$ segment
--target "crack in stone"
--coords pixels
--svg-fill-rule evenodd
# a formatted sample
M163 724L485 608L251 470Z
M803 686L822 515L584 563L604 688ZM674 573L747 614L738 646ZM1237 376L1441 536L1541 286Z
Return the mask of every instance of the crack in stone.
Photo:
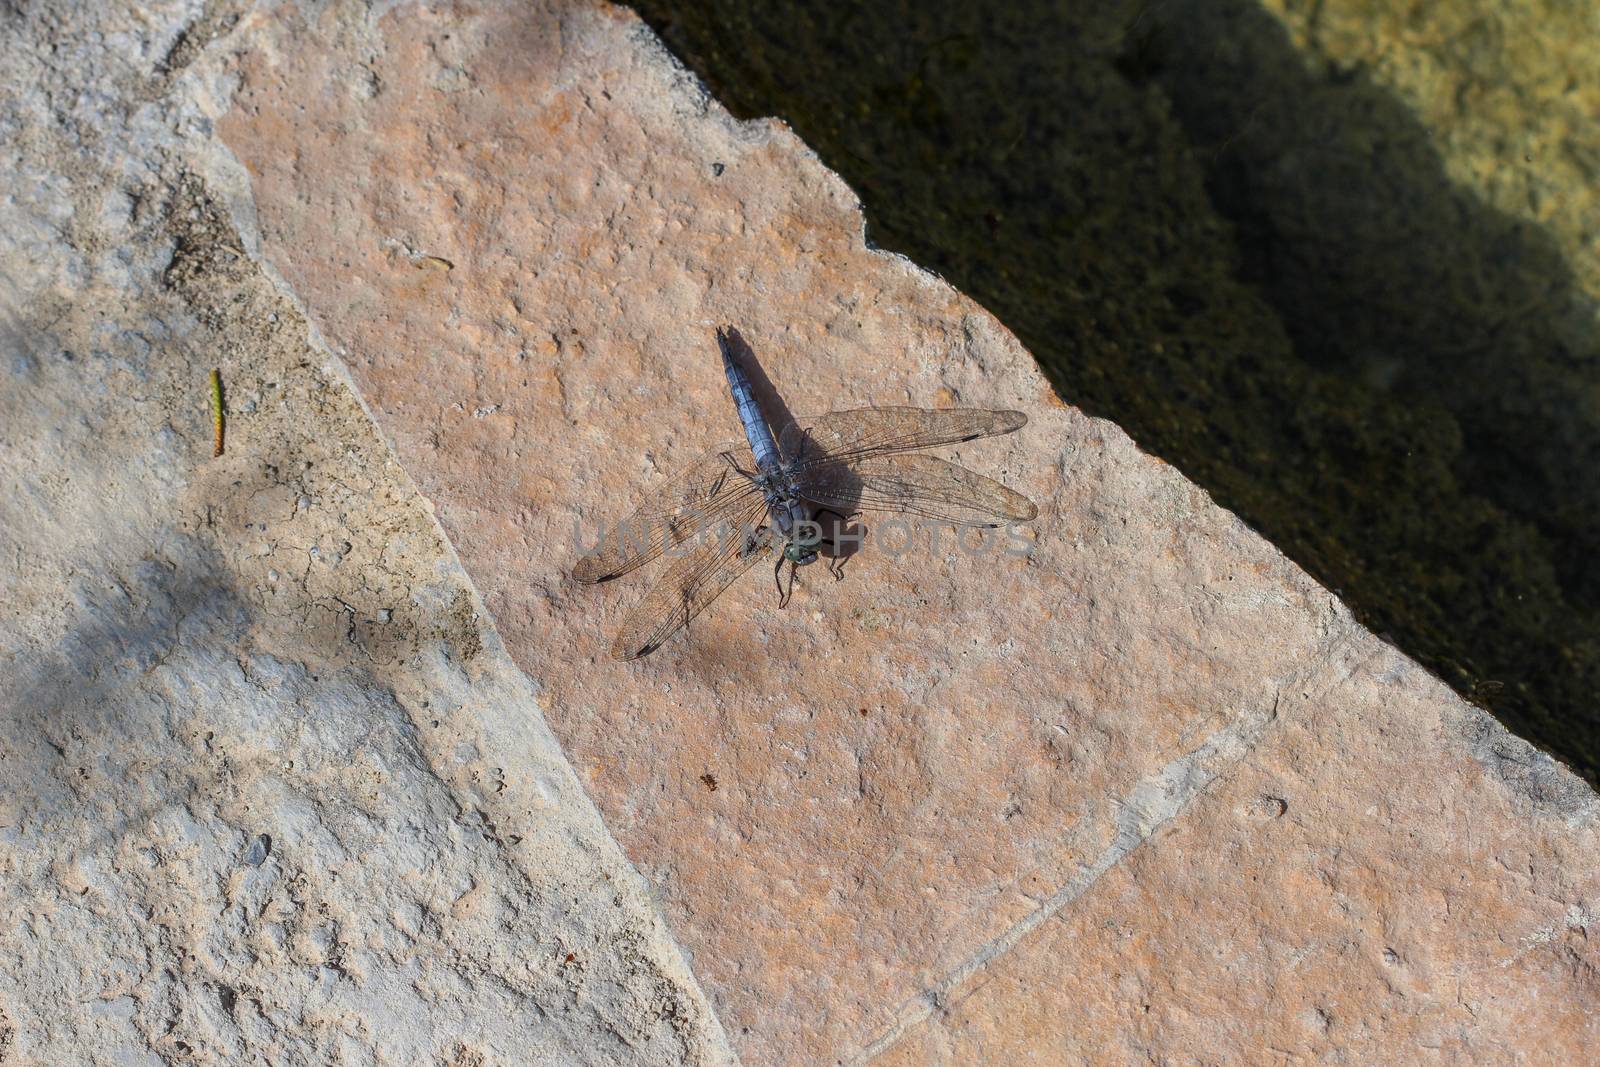
M1270 710L1253 712L1216 732L1197 748L1181 756L1143 780L1115 804L1118 809L1114 839L1087 868L1042 901L1035 910L983 946L930 987L921 992L902 1007L894 1024L850 1062L864 1065L894 1045L914 1027L945 1007L953 991L1055 916L1161 828L1182 813L1219 775L1244 757L1277 714L1277 699Z
M1216 781L1253 751L1278 713L1286 692L1298 689L1301 700L1310 701L1348 680L1366 661L1384 652L1383 644L1355 664L1344 663L1341 652L1366 631L1346 618L1308 669L1276 686L1270 708L1249 712L1209 736L1202 744L1178 757L1134 786L1125 796L1112 802L1117 811L1115 836L1094 861L1056 891L1043 899L1032 912L987 942L938 980L901 1005L894 1022L847 1063L865 1065L888 1050L918 1025L947 1008L955 991L1090 889L1105 874L1193 804ZM1307 683L1329 673L1334 676L1320 687Z

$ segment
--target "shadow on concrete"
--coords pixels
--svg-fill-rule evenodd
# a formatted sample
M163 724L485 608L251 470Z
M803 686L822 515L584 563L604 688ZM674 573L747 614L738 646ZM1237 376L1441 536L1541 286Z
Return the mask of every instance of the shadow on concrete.
M203 571L147 560L137 566L127 585L84 577L65 590L71 627L52 649L26 660L0 687L0 738L16 760L5 784L28 836L52 839L63 854L102 854L165 807L201 803L208 790L199 752L210 749L210 735L187 736L180 722L218 681L193 674L196 663L219 669L235 664L235 652L249 627L244 605L218 570ZM156 685L154 673L176 657L184 664ZM42 869L17 872L22 881L48 876ZM89 829L84 820L100 815L100 824ZM52 852L32 851L35 858Z

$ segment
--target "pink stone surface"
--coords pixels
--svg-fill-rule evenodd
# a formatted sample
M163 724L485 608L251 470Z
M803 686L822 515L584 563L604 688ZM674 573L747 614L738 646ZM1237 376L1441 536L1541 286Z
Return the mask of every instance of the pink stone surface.
M262 257L273 265L345 362L378 423L437 514L610 827L647 878L738 1048L751 1063L829 1063L880 1054L909 1063L1272 1060L1268 1044L1296 1057L1437 1038L1448 1060L1475 1026L1531 1049L1518 1025L1591 1040L1596 950L1560 924L1600 909L1593 795L1554 769L1537 804L1487 749L1473 712L1354 624L1334 597L1123 432L1058 401L1026 353L987 312L906 261L867 248L855 196L778 122L733 122L625 10L575 3L404 6L370 24L338 7L315 16L292 5L255 18L221 134L251 174ZM806 571L791 607L778 612L769 575L749 574L679 637L640 664L609 659L610 633L661 567L597 588L570 580L579 544L697 452L738 435L711 330L736 323L793 412L879 404L1022 408L1032 420L1019 434L941 452L1037 500L1031 560L922 549L894 561L869 543L840 584Z
M1595 841L1593 820L1561 817L1485 772L1469 745L1440 750L1440 738L1490 737L1479 713L1443 701L1436 682L1389 647L1365 636L1337 655L1347 673L1312 701L1287 693L1276 722L1230 774L1031 939L941 994L937 1012L910 1008L882 1064L1143 1063L1575 1064L1592 1062L1600 1036L1600 981L1588 932L1596 922ZM1490 742L1514 780L1529 769L1527 748Z

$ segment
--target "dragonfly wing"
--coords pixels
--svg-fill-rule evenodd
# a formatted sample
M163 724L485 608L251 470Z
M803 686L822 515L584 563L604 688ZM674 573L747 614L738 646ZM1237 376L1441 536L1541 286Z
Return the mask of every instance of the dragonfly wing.
M672 562L660 581L630 613L613 642L612 653L617 659L632 660L650 654L719 596L737 578L761 559L769 559L780 540L772 530L754 525L765 515L765 501L758 498L755 505L730 516L723 529L719 529Z
M884 407L846 410L798 419L784 429L779 442L786 464L799 464L873 454L903 452L1012 432L1027 423L1027 416L1021 411L970 409L925 409L905 407Z
M723 516L760 497L760 491L740 470L755 471L754 461L747 443L735 442L708 452L664 484L651 490L643 504L621 522L607 531L598 545L576 563L573 572L575 579L585 583L603 582L624 575L719 523Z
M804 498L847 515L860 511L890 512L924 517L967 526L995 526L1032 520L1037 517L1037 507L1030 499L1000 483L934 456L914 454L868 455L855 460L813 465L802 470L796 478Z

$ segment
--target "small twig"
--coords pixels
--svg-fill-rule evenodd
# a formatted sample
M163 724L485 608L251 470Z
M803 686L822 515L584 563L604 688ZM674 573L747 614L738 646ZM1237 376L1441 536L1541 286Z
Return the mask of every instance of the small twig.
M223 456L225 418L222 382L219 369L213 369L210 373L210 397L214 434L214 457Z

